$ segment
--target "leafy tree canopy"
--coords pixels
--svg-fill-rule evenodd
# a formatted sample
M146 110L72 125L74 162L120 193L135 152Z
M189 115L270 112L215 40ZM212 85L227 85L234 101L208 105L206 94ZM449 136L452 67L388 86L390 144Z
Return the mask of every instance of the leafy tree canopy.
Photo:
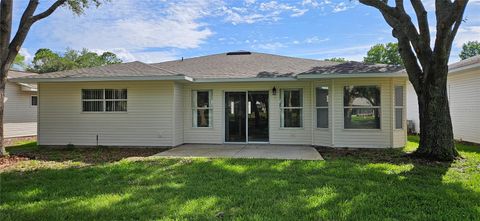
M62 54L54 52L49 49L39 49L35 54L32 64L28 69L30 71L40 73L45 73L58 71L92 67L101 66L112 64L120 63L123 61L117 57L115 53L109 52L105 52L100 54L84 49L80 51L75 50L71 49L67 49L65 53Z
M19 68L22 69L26 68L27 66L25 62L25 56L21 55L22 54L17 54L17 55L14 60L13 64L14 66Z
M326 61L339 62L341 62L344 63L349 61L344 58L340 57L332 57L334 58L323 59Z
M478 41L470 41L468 42L463 44L461 54L460 52L459 57L463 60L478 55L480 55L480 42Z
M403 66L403 62L398 49L398 43L388 43L386 44L377 44L370 48L370 49L367 53L367 57L364 57L364 62L367 63L371 64L375 63L386 64L399 65Z

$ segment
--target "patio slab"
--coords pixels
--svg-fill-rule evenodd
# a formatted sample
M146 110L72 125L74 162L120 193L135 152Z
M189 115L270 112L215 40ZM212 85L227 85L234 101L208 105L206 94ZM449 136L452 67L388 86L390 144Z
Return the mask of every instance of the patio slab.
M185 144L157 154L153 156L172 158L196 157L217 158L247 158L270 159L306 160L323 160L320 154L312 147L307 146L287 145L215 145L193 144Z

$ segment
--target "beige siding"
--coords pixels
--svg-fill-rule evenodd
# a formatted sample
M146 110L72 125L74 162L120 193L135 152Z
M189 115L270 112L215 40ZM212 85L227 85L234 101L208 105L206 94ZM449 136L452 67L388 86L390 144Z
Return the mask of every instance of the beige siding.
M403 86L403 105L404 103L403 112L403 124L402 129L396 129L395 126L395 121L396 123L394 111L392 111L392 127L393 133L392 137L393 147L397 148L399 147L403 147L406 145L407 129L406 119L407 115L407 109L408 105L407 100L407 80L405 79L394 79L396 80L392 80L392 107L394 107L395 103L395 89L394 91L395 86Z
M393 85L402 81L395 82L391 79L383 78L370 78L366 79L342 79L319 81L261 82L251 83L192 83L184 84L157 81L143 82L103 82L81 83L43 83L39 85L40 94L39 143L43 145L65 145L71 143L77 145L95 145L97 133L99 137L99 145L124 146L173 146L185 143L212 143L219 144L224 142L224 92L229 91L269 91L269 135L271 144L296 144L344 147L387 147L398 146L405 141L405 133L398 131L393 131L392 101L393 91ZM343 128L343 88L348 85L379 85L381 89L381 121L382 128L378 130L347 130ZM128 88L128 113L81 113L81 88ZM303 89L303 128L282 128L280 124L280 96L282 89ZM193 90L211 90L213 111L212 126L208 128L193 128L192 123L191 95ZM330 120L328 129L316 128L315 88L319 86L329 86L329 112ZM277 95L272 94L272 87L277 88Z
M333 101L333 107L335 111L333 116L334 138L333 146L338 147L356 147L361 148L363 147L378 148L392 147L392 130L393 128L392 123L393 119L392 114L392 97L393 95L392 80L387 78L365 78L361 79L335 79L333 85L333 95L335 99ZM381 129L344 129L344 122L343 91L345 86L353 86L351 85L366 86L371 85L380 86L381 94Z
M180 145L184 143L184 120L183 122L184 114L184 94L183 85L181 84L175 83L174 86L174 97L173 95L174 101L173 99L174 104L173 109L174 117L172 118L173 122L172 125L174 125L173 142L173 146L175 146Z
M184 127L184 143L224 143L224 91L242 91L269 90L269 110L270 144L299 144L344 147L369 147L378 148L403 146L406 139L405 129L393 132L393 90L394 80L385 78L372 78L368 79L342 79L321 81L277 82L239 83L215 83L189 84L184 87L185 100ZM343 129L343 88L348 85L377 85L381 87L381 130ZM280 128L280 91L286 88L303 88L303 99L304 103L303 114L303 128ZM192 121L191 94L193 90L213 90L213 124L211 128L192 128ZM328 129L316 128L315 90L316 86L329 86L330 90L329 97L331 101L329 109L330 120ZM277 95L272 95L271 89L275 86L278 91ZM401 78L394 84L404 84L405 80Z
M40 93L39 120L39 145L64 145L68 144L81 145L96 145L96 136L99 135L99 145L130 146L172 146L172 121L173 83L166 82L149 81L151 82L99 82L77 83L40 83L39 88ZM81 113L81 89L91 89L94 88L128 88L128 113Z
M31 106L31 96L36 94L36 92L26 92L21 90L21 86L15 83L7 82L5 90L5 95L6 97L4 102L5 106L4 121L6 123L37 122L37 106Z
M460 74L455 74L450 76L448 81L450 108L455 139L478 143L480 143L480 75L479 71Z
M450 110L452 121L454 135L455 139L478 143L480 143L480 82L480 74L478 70L449 74L447 86L449 99ZM417 97L413 90L413 87L409 87L408 97L409 103L414 105L408 107L408 120L413 120L419 125ZM419 128L417 126L417 132L419 132Z
M269 125L270 143L275 144L312 144L311 120L310 82L262 82L260 83L207 83L191 84L185 85L185 110L184 119L185 143L224 143L224 91L269 91ZM294 128L292 129L280 127L280 110L279 106L280 98L280 90L286 88L298 88L303 89L304 109L303 128ZM213 94L213 98L212 102L213 108L213 124L211 128L192 128L192 113L191 100L192 90L212 90ZM277 95L273 96L271 91L274 86L277 88Z

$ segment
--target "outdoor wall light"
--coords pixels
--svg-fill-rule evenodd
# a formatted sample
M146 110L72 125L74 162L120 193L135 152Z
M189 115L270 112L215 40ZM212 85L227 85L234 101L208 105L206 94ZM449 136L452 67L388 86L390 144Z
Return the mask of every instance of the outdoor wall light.
M272 90L272 94L275 96L277 92L277 90L275 86L274 86Z

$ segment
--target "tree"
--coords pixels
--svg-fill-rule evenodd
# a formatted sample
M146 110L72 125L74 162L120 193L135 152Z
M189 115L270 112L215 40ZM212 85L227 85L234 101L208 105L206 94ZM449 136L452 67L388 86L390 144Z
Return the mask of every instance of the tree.
M56 0L42 12L36 14L36 11L39 4L39 0L29 0L27 5L20 18L18 28L16 32L12 32L13 4L13 0L0 0L0 100L3 101L5 96L5 86L8 72L11 67L33 24L49 16L61 6L67 7L75 14L81 15L85 9L91 5L99 6L102 0ZM7 154L3 145L3 121L4 103L0 101L0 156Z
M27 70L38 73L45 73L65 70L69 70L79 68L84 68L100 66L111 64L121 63L123 61L117 57L115 53L109 52L105 52L100 55L94 52L84 49L82 51L78 51L71 49L67 49L65 53L61 54L53 52L49 49L38 49L33 59L32 64Z
M344 63L348 61L344 58L340 57L336 58L338 57L332 57L334 58L324 59L326 61L339 62Z
M404 66L403 65L402 59L399 53L398 47L398 43L396 43L390 42L392 43L382 44L377 44L370 48L370 49L367 53L367 57L364 57L364 63L375 64L373 63L388 64Z
M16 65L17 67L24 68L28 65L25 64L25 56L21 55L22 54L17 54L17 55L14 60L13 65Z
M468 42L463 44L461 54L460 52L459 57L463 60L478 55L480 55L480 42L478 41L470 41Z
M433 49L431 45L430 28L427 13L421 0L410 0L417 23L415 25L405 9L403 0L396 0L393 7L387 0L358 0L363 4L373 7L379 10L388 24L392 29L392 34L398 41L399 52L403 61L408 77L414 88L418 98L420 125L420 144L414 155L425 159L451 161L457 157L458 153L454 145L452 126L449 105L447 97L447 85L448 63L453 41L463 20L463 16L468 0L435 0L436 29Z

